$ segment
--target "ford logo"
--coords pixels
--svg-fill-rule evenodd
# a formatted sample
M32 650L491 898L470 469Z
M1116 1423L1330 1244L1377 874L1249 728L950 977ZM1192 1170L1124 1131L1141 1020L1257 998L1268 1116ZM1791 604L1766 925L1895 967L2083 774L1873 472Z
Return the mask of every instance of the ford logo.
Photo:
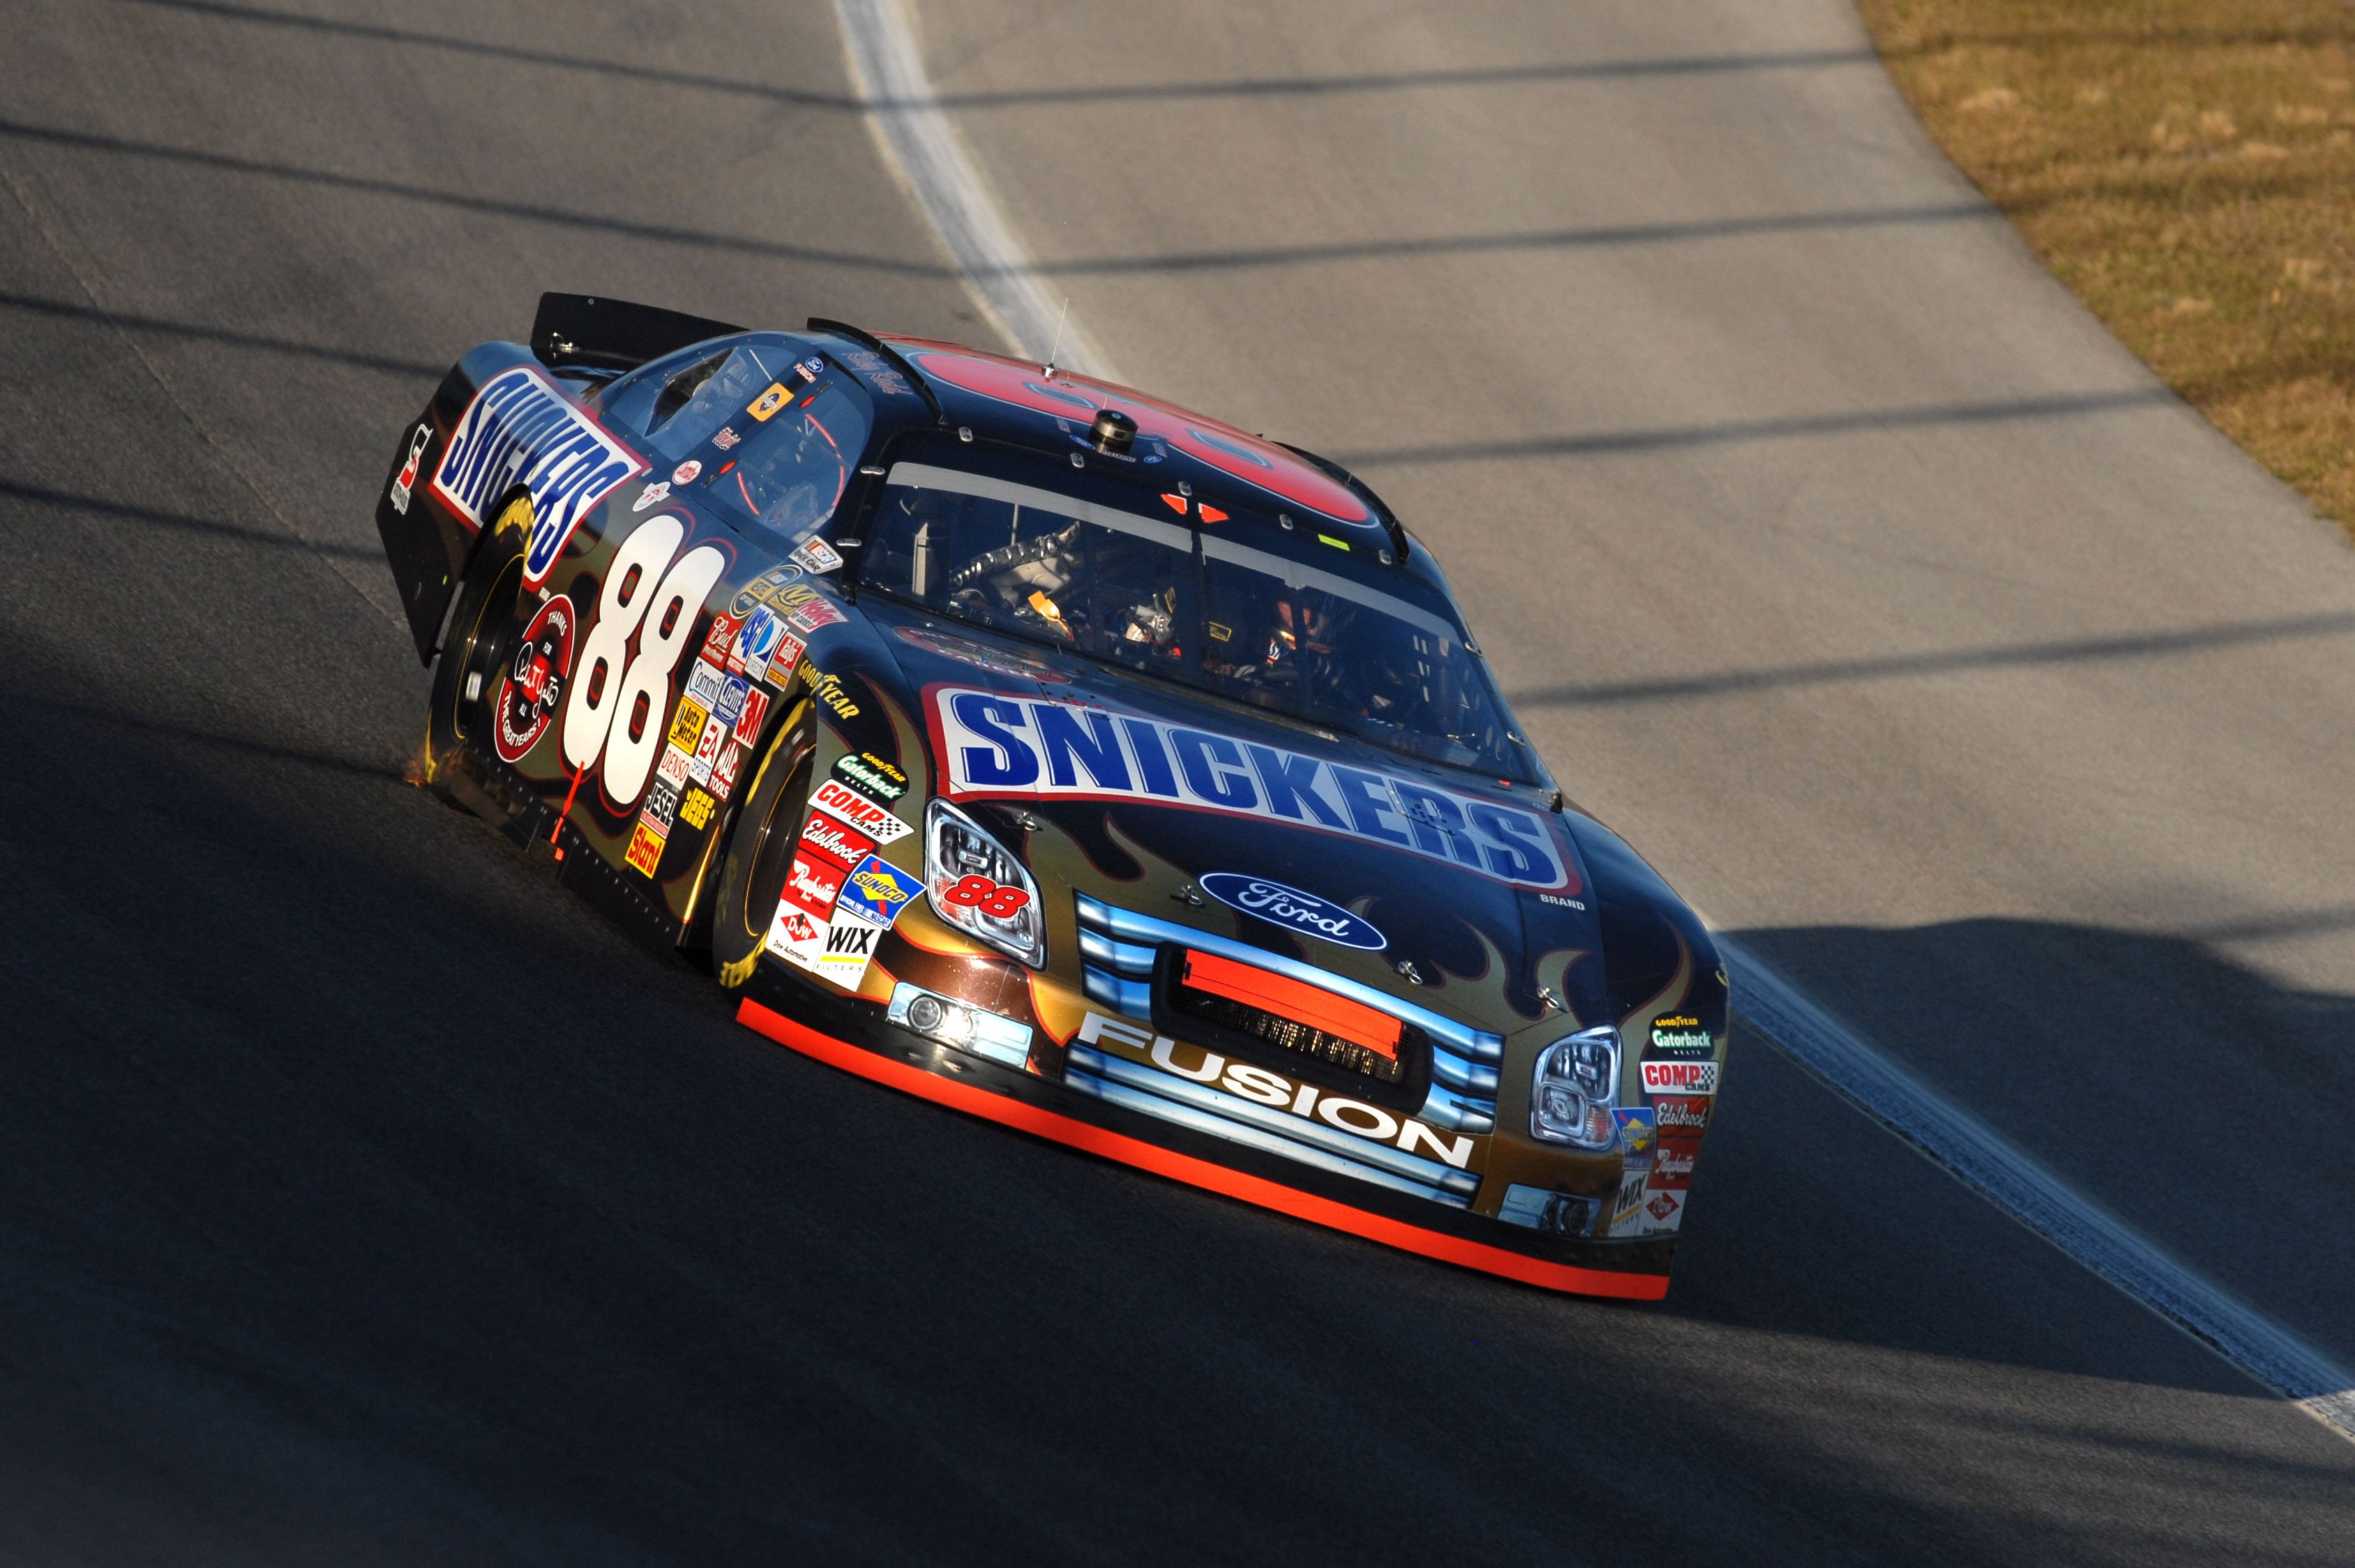
M1238 873L1211 871L1197 879L1200 890L1229 906L1274 924L1360 951L1380 951L1388 945L1384 935L1371 924L1343 907L1284 885Z

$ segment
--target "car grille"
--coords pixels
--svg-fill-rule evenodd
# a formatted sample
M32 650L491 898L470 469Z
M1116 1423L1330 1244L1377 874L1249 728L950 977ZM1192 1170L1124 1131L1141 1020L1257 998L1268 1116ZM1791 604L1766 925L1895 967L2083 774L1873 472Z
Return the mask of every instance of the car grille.
M1410 1051L1421 1040L1408 1040L1403 1024L1393 1017L1286 976L1188 948L1168 990L1172 1009L1231 1031L1390 1086L1402 1082Z
M1092 1003L1116 1016L1147 1024L1153 1018L1153 976L1160 950L1171 944L1290 977L1339 996L1399 1022L1396 1054L1387 1061L1348 1029L1322 1028L1259 1006L1263 1019L1208 1017L1210 1022L1351 1071L1383 1083L1401 1083L1416 1049L1429 1052L1430 1089L1417 1115L1422 1120L1453 1131L1483 1136L1494 1130L1503 1039L1407 1001L1212 933L1113 906L1082 893L1076 895L1084 993ZM1273 1037L1283 1025L1303 1030L1292 1044ZM1208 999L1250 1009L1254 1004L1214 995ZM1173 987L1181 1011L1187 986ZM1369 1063L1350 1051L1371 1053L1377 1060ZM1331 1038L1321 1044L1309 1037L1320 1034Z

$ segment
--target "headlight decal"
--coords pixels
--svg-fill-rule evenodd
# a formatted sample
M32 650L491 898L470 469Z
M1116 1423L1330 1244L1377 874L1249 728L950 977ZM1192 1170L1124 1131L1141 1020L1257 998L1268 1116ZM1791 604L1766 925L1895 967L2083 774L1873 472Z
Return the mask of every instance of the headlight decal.
M1036 884L1025 866L977 823L946 801L935 799L927 807L925 821L926 895L930 906L943 923L1037 969L1046 964L1044 916Z

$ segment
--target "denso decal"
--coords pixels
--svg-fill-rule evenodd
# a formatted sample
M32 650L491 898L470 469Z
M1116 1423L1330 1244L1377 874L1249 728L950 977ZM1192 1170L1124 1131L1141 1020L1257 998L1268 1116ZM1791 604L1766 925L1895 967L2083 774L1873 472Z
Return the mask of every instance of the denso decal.
M1202 891L1240 911L1284 928L1362 951L1380 951L1388 945L1384 935L1369 923L1345 908L1288 886L1232 872L1208 872L1196 879Z
M1521 886L1576 891L1579 887L1540 813L1199 729L1073 703L944 687L930 698L945 794L953 797L1011 795L1166 804L1305 827L1405 850Z
M1646 1061L1641 1063L1643 1086L1646 1093L1700 1097L1714 1095L1717 1092L1719 1064L1713 1061Z
M1220 1053L1191 1047L1183 1048L1199 1060L1181 1062L1177 1041L1150 1030L1090 1011L1076 1037L1078 1043L1118 1050L1120 1053L1194 1083L1209 1084L1249 1101L1276 1108L1409 1153L1438 1160L1457 1169L1467 1168L1476 1146L1471 1136L1443 1132L1421 1121L1348 1096L1330 1093L1253 1064L1232 1061Z
M434 492L479 528L512 485L521 483L530 495L534 527L525 554L525 582L535 588L546 578L575 528L613 490L647 467L529 367L516 367L485 383L460 420L432 481Z

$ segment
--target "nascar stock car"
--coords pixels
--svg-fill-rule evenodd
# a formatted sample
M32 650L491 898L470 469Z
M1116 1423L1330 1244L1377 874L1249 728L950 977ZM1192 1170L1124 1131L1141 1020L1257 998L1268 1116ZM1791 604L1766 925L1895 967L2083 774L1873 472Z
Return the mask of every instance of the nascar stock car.
M1727 980L1703 925L1625 843L1567 803L1509 713L1430 552L1361 482L1331 463L1124 388L964 347L812 320L802 332L753 331L624 302L547 294L528 344L487 343L464 355L397 446L377 518L421 656L434 665L422 773L647 942L709 964L748 1026L837 1068L1047 1138L1417 1253L1556 1289L1638 1299L1661 1296L1725 1061Z

